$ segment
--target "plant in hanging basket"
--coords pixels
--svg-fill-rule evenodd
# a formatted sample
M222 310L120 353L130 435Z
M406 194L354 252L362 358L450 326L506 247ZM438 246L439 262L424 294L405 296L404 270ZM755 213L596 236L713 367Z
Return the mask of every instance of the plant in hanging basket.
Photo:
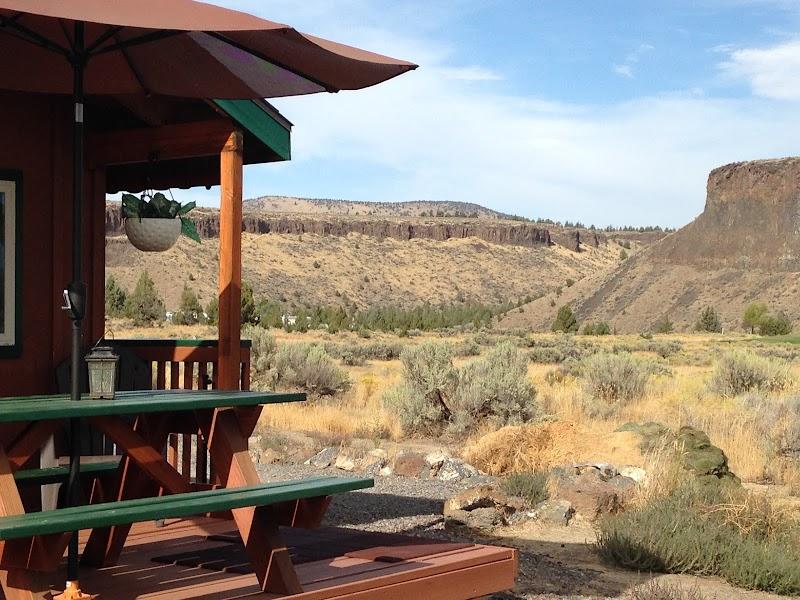
M130 242L137 248L143 251L164 251L173 246L181 233L199 243L201 241L194 222L185 216L196 206L195 201L184 204L168 199L161 191L154 194L143 193L140 197L126 193L122 197L122 209L126 232Z

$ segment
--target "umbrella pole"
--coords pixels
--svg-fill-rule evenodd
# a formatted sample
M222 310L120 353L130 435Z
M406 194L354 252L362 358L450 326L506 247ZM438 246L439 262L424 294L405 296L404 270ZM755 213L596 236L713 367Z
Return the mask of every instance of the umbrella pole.
M74 112L73 131L73 225L72 280L69 286L67 308L72 324L71 371L71 401L79 401L81 397L82 336L81 329L86 303L86 287L82 280L82 213L84 166L84 74L86 63L84 31L84 22L76 21L74 31L73 50L71 56L74 76L73 97ZM74 417L70 422L70 469L66 492L68 506L80 505L80 493L81 421ZM54 600L76 600L93 598L81 591L78 583L79 573L79 548L78 531L71 534L68 550L67 581L64 593L55 596Z

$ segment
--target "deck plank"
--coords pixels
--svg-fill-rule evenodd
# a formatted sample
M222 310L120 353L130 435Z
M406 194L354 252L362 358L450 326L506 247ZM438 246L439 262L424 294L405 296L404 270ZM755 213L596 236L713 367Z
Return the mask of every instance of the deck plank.
M298 600L405 600L412 596L429 600L465 600L512 588L516 569L516 552L506 548L478 545L471 545L446 552L435 552L441 545L433 543L430 547L432 554L398 562L380 562L357 556L343 556L300 564L295 567L304 592L291 598ZM225 541L208 540L208 536L224 536L232 531L233 522L216 519L168 520L164 527L155 527L153 523L136 524L132 529L118 565L95 570L82 570L81 584L86 591L117 600L223 600L246 599L274 600L282 596L261 592L255 574L244 575L193 567L152 562L155 556L226 545ZM318 534L321 544L335 536L336 530L325 529L318 531L303 531L299 537L310 542ZM54 586L64 577L62 572L52 577ZM373 537L380 547L380 534ZM363 531L352 535L364 535Z

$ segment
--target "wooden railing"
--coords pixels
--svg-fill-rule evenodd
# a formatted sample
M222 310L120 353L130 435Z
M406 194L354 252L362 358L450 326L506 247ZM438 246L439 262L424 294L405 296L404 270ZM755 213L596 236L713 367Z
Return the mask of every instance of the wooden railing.
M179 389L192 390L217 388L215 376L218 346L217 340L165 340L131 339L109 341L112 346L129 350L148 363L151 370L152 389ZM168 460L189 482L203 484L215 481L214 475L211 471L205 439L196 433L185 432L180 434L170 434L166 450ZM240 390L250 389L250 365L251 345L249 339L241 342L240 377Z

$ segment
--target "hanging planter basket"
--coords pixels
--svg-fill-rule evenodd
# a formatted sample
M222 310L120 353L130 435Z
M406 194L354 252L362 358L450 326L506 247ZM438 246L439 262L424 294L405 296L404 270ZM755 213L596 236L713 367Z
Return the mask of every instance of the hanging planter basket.
M131 194L122 194L122 209L125 220L125 230L130 243L139 250L147 252L160 252L168 250L175 244L181 233L199 243L200 239L194 222L185 215L195 207L195 203L191 202L183 205L172 199L167 199L163 192L145 193L138 197Z
M144 218L133 217L125 219L125 230L128 238L132 245L143 252L160 252L168 250L175 244L181 233L181 223L180 219Z

